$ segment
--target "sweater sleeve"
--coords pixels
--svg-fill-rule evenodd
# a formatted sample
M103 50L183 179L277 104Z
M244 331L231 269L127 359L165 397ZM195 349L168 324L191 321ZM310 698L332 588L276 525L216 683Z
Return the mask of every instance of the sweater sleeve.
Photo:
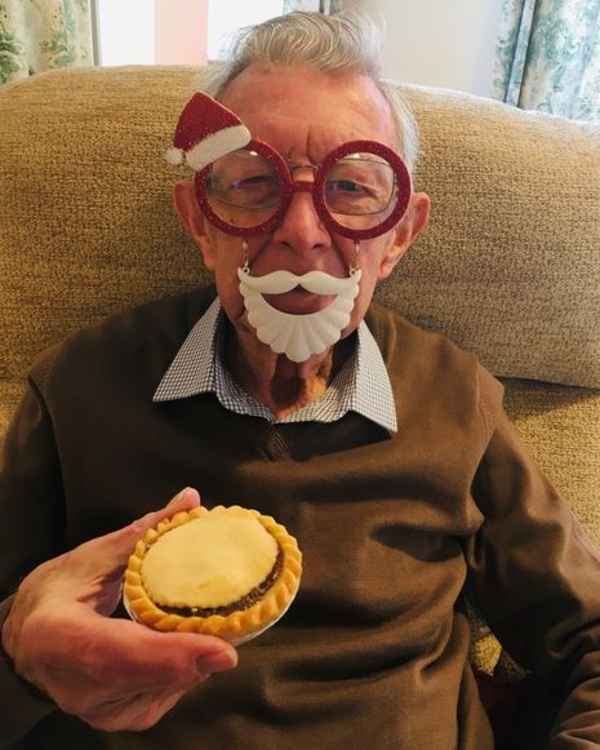
M3 445L0 466L0 515L3 521L0 527L0 628L8 615L14 593L23 577L39 564L61 552L64 523L64 506L60 468L50 418L37 388L31 382L10 425ZM7 747L19 740L43 717L57 708L17 675L8 657L0 649L0 690L3 720L0 724L0 747Z
M56 710L56 705L19 676L14 670L10 660L0 647L0 703L3 708L3 717L0 726L0 748L10 748L44 717ZM12 596L0 603L0 629L6 619L12 602Z
M473 495L486 520L469 544L467 555L470 571L470 588L482 613L504 647L522 665L540 678L546 703L538 702L537 709L546 716L542 721L531 719L544 734L544 746L554 750L574 750L581 747L600 746L600 554L589 541L569 508L537 468L520 441L516 431L502 410L498 407L490 440L474 481ZM487 407L487 420L492 410Z

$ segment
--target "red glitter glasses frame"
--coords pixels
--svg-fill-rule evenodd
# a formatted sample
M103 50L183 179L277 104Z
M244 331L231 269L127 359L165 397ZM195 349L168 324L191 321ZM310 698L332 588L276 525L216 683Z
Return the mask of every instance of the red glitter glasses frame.
M274 215L261 224L250 227L240 227L227 223L212 210L207 196L207 181L213 165L209 165L194 175L194 182L196 198L201 209L211 223L230 235L245 237L274 231L282 222L295 193L301 191L311 193L317 214L330 232L355 240L368 239L380 236L395 226L403 217L408 207L412 193L412 182L410 174L403 160L389 147L379 142L367 140L358 140L346 142L332 151L318 167L313 182L294 179L286 162L278 152L266 143L257 139L250 141L244 150L254 151L273 163L281 184L281 202ZM331 167L343 157L355 153L365 153L377 155L386 160L394 171L397 197L396 204L390 215L379 225L366 229L356 229L345 226L336 221L326 206L324 196L324 184Z

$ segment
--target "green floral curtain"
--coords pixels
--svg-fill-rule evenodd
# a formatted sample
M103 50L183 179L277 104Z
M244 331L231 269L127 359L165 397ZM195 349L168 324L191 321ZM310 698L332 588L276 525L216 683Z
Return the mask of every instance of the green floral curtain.
M89 0L0 0L0 84L31 75L44 70L66 66L93 65L92 25L92 12Z
M574 119L600 120L600 0L502 0L502 27L496 56L495 96L512 105L525 109L534 109Z

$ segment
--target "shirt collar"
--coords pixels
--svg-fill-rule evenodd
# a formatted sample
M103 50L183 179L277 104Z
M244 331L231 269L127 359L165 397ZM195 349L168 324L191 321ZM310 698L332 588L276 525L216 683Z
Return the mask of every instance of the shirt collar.
M269 409L241 389L224 366L221 354L224 314L217 297L190 332L161 381L153 397L154 402L182 399L209 392L214 393L225 408L240 413L263 417L272 422L320 421L332 422L352 410L392 432L397 430L396 408L389 376L378 345L363 320L358 328L357 347L354 355L336 376L322 398L280 420L276 420Z

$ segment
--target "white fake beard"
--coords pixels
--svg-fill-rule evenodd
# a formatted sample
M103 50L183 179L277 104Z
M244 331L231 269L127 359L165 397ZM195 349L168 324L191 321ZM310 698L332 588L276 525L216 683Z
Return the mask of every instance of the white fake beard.
M348 278L340 279L320 271L311 271L299 277L287 271L276 271L261 277L251 277L249 267L238 268L240 289L250 324L255 328L258 339L278 354L284 353L292 362L304 362L313 355L321 353L338 341L342 331L348 325L357 294L362 273L359 269L352 269ZM313 313L303 314L290 314L276 309L264 299L263 294L280 294L293 290L297 285L312 293L323 295L336 295L334 300L326 307Z

